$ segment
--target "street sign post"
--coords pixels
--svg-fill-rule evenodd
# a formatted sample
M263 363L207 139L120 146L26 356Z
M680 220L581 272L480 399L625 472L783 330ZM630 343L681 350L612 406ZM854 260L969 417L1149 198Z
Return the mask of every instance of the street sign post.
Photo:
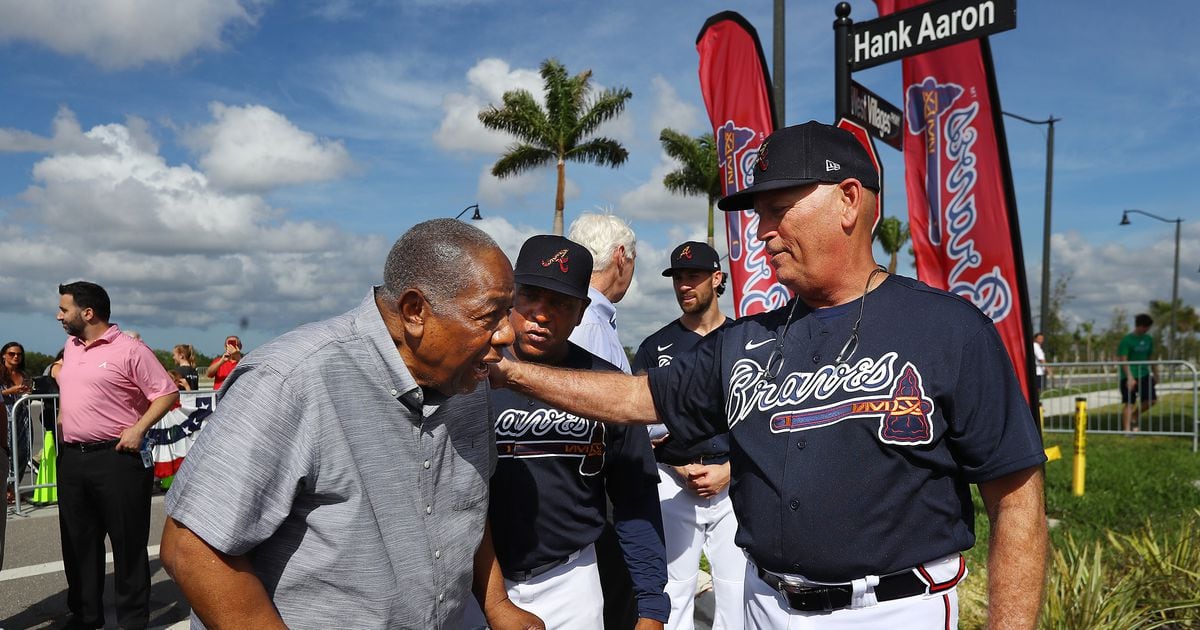
M848 131L855 136L864 147L877 170L879 174L879 180L880 190L877 195L877 205L872 232L877 228L883 216L883 192L884 180L883 165L878 155L871 135L863 125L847 118L842 118L837 122L837 127Z

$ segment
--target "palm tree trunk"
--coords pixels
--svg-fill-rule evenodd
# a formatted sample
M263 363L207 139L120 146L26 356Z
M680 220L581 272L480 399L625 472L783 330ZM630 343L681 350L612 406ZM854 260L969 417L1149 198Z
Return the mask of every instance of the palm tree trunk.
M708 210L707 243L710 247L714 247L714 204L711 198L708 201Z
M894 275L897 265L897 252L890 252L890 259L887 271L889 275Z
M565 161L560 157L557 164L557 187L553 225L553 235L563 236L564 219L565 193Z

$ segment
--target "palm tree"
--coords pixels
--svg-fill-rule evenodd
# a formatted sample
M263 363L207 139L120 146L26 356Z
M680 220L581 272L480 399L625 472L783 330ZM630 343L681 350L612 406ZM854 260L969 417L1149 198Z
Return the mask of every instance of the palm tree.
M666 154L681 164L681 168L667 174L663 180L664 187L670 192L690 196L706 196L708 204L708 245L714 246L714 204L722 197L723 189L718 166L714 135L707 133L694 138L668 128L661 131L660 141Z
M628 88L612 88L593 94L590 88L591 70L586 70L573 77L568 76L565 66L553 59L547 59L541 64L540 73L544 81L545 109L528 90L519 89L506 92L503 96L503 107L491 106L478 114L479 119L486 128L507 132L519 140L509 147L492 168L491 173L499 178L520 174L555 160L557 167L557 184L553 233L560 236L563 232L563 217L565 181L565 162L569 160L616 167L624 163L628 156L627 150L616 140L604 137L587 138L603 123L619 115L632 94Z
M887 270L889 274L894 274L897 266L897 255L903 245L909 241L910 235L909 226L895 217L886 217L881 220L877 230L876 235L884 252L891 256Z

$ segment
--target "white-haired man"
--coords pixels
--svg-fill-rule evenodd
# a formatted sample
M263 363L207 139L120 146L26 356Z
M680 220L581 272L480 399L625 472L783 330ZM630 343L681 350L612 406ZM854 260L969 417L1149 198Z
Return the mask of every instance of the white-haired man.
M594 262L588 295L590 302L582 322L571 335L570 341L630 373L630 365L617 333L615 304L622 300L631 284L635 267L636 249L636 236L626 222L614 215L585 213L571 224L568 238L585 246L592 255Z

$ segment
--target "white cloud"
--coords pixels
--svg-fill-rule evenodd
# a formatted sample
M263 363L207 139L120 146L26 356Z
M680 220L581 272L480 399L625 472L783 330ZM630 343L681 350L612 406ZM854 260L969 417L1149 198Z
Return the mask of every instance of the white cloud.
M64 55L80 55L107 69L135 67L151 62L174 62L197 50L217 50L223 47L222 38L227 29L237 26L254 26L259 0L180 0L172 3L153 0L107 0L91 2L77 2L69 0L0 0L0 41L28 41L40 44Z
M674 87L664 77L656 76L651 80L655 99L655 108L650 119L650 129L656 139L664 128L670 128L683 133L690 133L700 125L701 119L698 108L691 104L680 100Z
M546 174L540 171L511 176L502 179L495 177L491 174L491 165L485 165L481 171L478 180L478 198L487 205L496 206L502 205L510 198L523 198L530 193L544 189L547 182Z
M468 71L466 93L452 92L445 95L442 102L443 118L434 136L435 142L441 149L477 152L487 154L500 154L516 140L511 135L487 129L478 121L478 114L489 106L502 106L504 93L517 89L527 89L544 108L544 85L538 69L512 68L505 60L488 58L478 62ZM626 143L634 138L633 122L627 114L603 123L596 131L596 135L613 137ZM606 88L593 81L592 86L593 94Z
M1070 325L1091 320L1103 328L1111 322L1114 309L1122 309L1128 316L1147 311L1151 300L1169 301L1174 263L1174 235L1145 244L1130 240L1120 243L1099 243L1076 232L1052 235L1052 283L1068 277L1068 298L1062 313ZM1180 243L1179 297L1184 304L1200 304L1200 283L1191 265L1186 262L1200 259L1200 226L1184 223ZM1031 285L1031 293L1038 291L1037 287Z
M501 154L514 140L510 135L485 128L478 120L478 113L490 105L501 106L504 92L516 89L528 89L541 103L542 95L542 80L537 70L525 69L512 69L506 61L489 57L476 63L467 73L467 93L447 93L442 101L443 119L434 136L435 143L442 149L478 152L488 154Z
M620 196L616 213L626 216L659 222L684 223L702 222L707 225L707 201L702 196L682 196L667 191L663 185L663 178L670 172L678 168L678 163L662 152L659 163L652 168L648 180Z
M34 164L33 182L21 196L29 219L17 226L5 225L3 233L10 245L0 250L0 309L12 312L32 312L46 309L47 288L65 280L84 278L99 282L121 300L122 323L143 326L204 326L236 316L248 316L264 329L279 329L333 314L355 304L378 277L391 241L380 237L350 234L332 225L292 220L257 194L232 194L213 186L206 175L187 164L168 165L145 128L115 124L96 126L82 136L103 149L89 154L54 152Z
M85 137L73 112L65 106L59 109L52 123L52 135L48 137L40 136L26 130L6 128L0 128L0 152L21 152L44 153L55 152L88 154L104 150L102 145ZM144 121L138 120L133 126L144 129Z
M386 132L389 125L403 126L416 124L429 125L428 120L436 115L448 87L438 82L417 78L421 71L420 61L408 56L389 56L372 53L363 53L323 62L318 69L320 77L314 82L340 107L364 114L374 120L369 135L375 138Z
M213 102L210 106L214 122L185 133L185 142L200 155L199 163L213 185L235 191L264 191L281 186L335 179L350 170L353 163L342 142L321 138L300 129L279 113L260 105L230 106Z

